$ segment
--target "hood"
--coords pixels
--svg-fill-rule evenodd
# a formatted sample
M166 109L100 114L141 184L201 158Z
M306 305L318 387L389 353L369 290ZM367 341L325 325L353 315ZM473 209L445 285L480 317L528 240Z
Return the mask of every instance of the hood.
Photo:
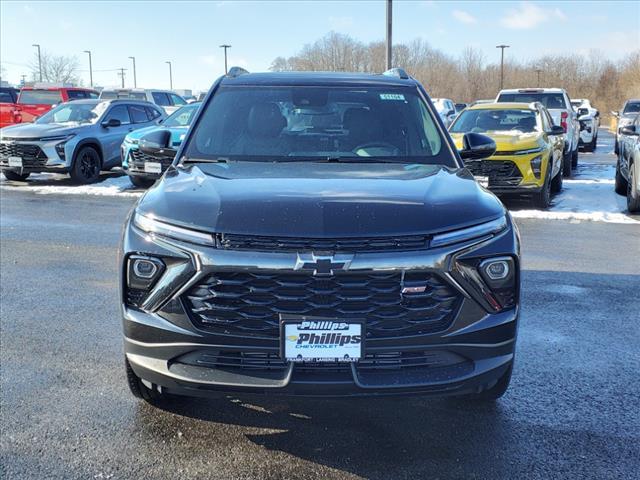
M136 130L128 134L127 137L128 140L139 140L146 135L154 131L159 130L169 130L171 133L172 142L173 146L179 146L184 138L188 127L165 127L161 125L153 125L148 127L147 127Z
M138 212L190 228L212 232L254 235L326 238L423 234L450 230L476 224L505 215L504 207L495 196L479 186L466 170L426 165L376 164L352 164L233 162L228 164L203 164L169 169L163 178L143 196L137 207Z
M26 123L22 123L3 128L0 132L1 137L19 138L26 139L34 139L53 136L66 135L78 132L81 129L92 126L92 124L81 125L49 124Z
M527 133L523 133L516 131L511 132L487 132L483 134L488 136L494 140L496 144L496 151L510 151L531 149L540 147L542 134L538 132ZM464 134L460 133L451 133L451 135L457 148L462 149L462 139Z

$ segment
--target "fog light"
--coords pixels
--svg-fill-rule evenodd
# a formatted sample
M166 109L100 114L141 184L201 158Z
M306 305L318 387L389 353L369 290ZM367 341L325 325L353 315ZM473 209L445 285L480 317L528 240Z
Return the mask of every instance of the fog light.
M56 152L60 158L60 159L65 160L65 147L66 141L64 142L62 142L55 145L55 148Z
M533 173L536 178L540 178L541 174L541 172L542 156L537 156L530 161L531 168Z
M488 277L493 280L500 280L504 279L508 276L510 271L509 266L507 262L503 260L493 261L485 265L485 271Z
M149 290L161 275L165 267L164 263L159 259L151 257L135 255L129 256L128 267L128 284L129 288L144 290Z

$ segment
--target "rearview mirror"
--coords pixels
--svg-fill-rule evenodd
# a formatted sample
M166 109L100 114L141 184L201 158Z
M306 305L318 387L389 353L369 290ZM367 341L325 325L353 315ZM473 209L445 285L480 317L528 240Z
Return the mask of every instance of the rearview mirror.
M104 121L100 125L104 128L117 127L121 126L121 122L119 119L113 118L108 119L110 120Z
M496 145L493 139L487 136L477 133L471 132L465 134L463 137L463 148L459 152L462 159L482 159L490 157L496 152Z
M547 133L547 134L552 135L562 135L565 133L563 127L562 127L558 125L553 125Z
M635 131L637 130L635 125L628 125L620 128L620 133L625 135L632 136L636 136L640 134L640 132Z
M158 130L145 135L139 142L139 148L141 153L155 157L170 158L174 158L176 154L176 150L172 148L171 139L171 132L168 130Z

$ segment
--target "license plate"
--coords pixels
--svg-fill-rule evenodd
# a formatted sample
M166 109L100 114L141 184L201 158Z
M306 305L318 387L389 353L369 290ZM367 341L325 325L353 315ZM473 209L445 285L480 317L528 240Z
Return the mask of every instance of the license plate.
M296 362L306 361L323 362L356 362L362 357L363 347L363 323L335 320L313 320L304 319L296 321L282 321L282 333L283 355L286 360Z
M17 157L11 156L12 157L8 157L8 163L10 167L22 167L23 165L22 159L21 157Z
M475 180L482 186L484 187L488 187L489 185L489 177L485 176L474 176Z
M157 174L161 173L162 169L162 167L161 163L153 162L145 162L144 167L145 172L150 173L157 173Z

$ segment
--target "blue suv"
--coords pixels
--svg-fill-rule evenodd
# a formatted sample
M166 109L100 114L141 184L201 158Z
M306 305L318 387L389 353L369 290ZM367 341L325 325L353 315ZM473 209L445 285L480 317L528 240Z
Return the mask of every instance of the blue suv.
M97 182L101 170L107 170L120 165L120 146L127 134L136 130L156 124L166 116L159 107L145 101L128 100L109 100L89 99L64 103L53 109L32 123L9 126L0 130L0 168L4 176L9 180L24 181L31 173L42 172L68 173L75 182L85 184Z
M160 157L142 153L139 148L139 142L145 135L158 130L169 130L171 137L171 144L173 148L177 148L182 142L195 114L200 106L200 103L193 103L180 108L164 120L157 126L152 126L134 131L126 136L121 147L121 154L123 170L128 174L132 183L137 187L148 188L157 180L172 163L172 159L166 156Z

